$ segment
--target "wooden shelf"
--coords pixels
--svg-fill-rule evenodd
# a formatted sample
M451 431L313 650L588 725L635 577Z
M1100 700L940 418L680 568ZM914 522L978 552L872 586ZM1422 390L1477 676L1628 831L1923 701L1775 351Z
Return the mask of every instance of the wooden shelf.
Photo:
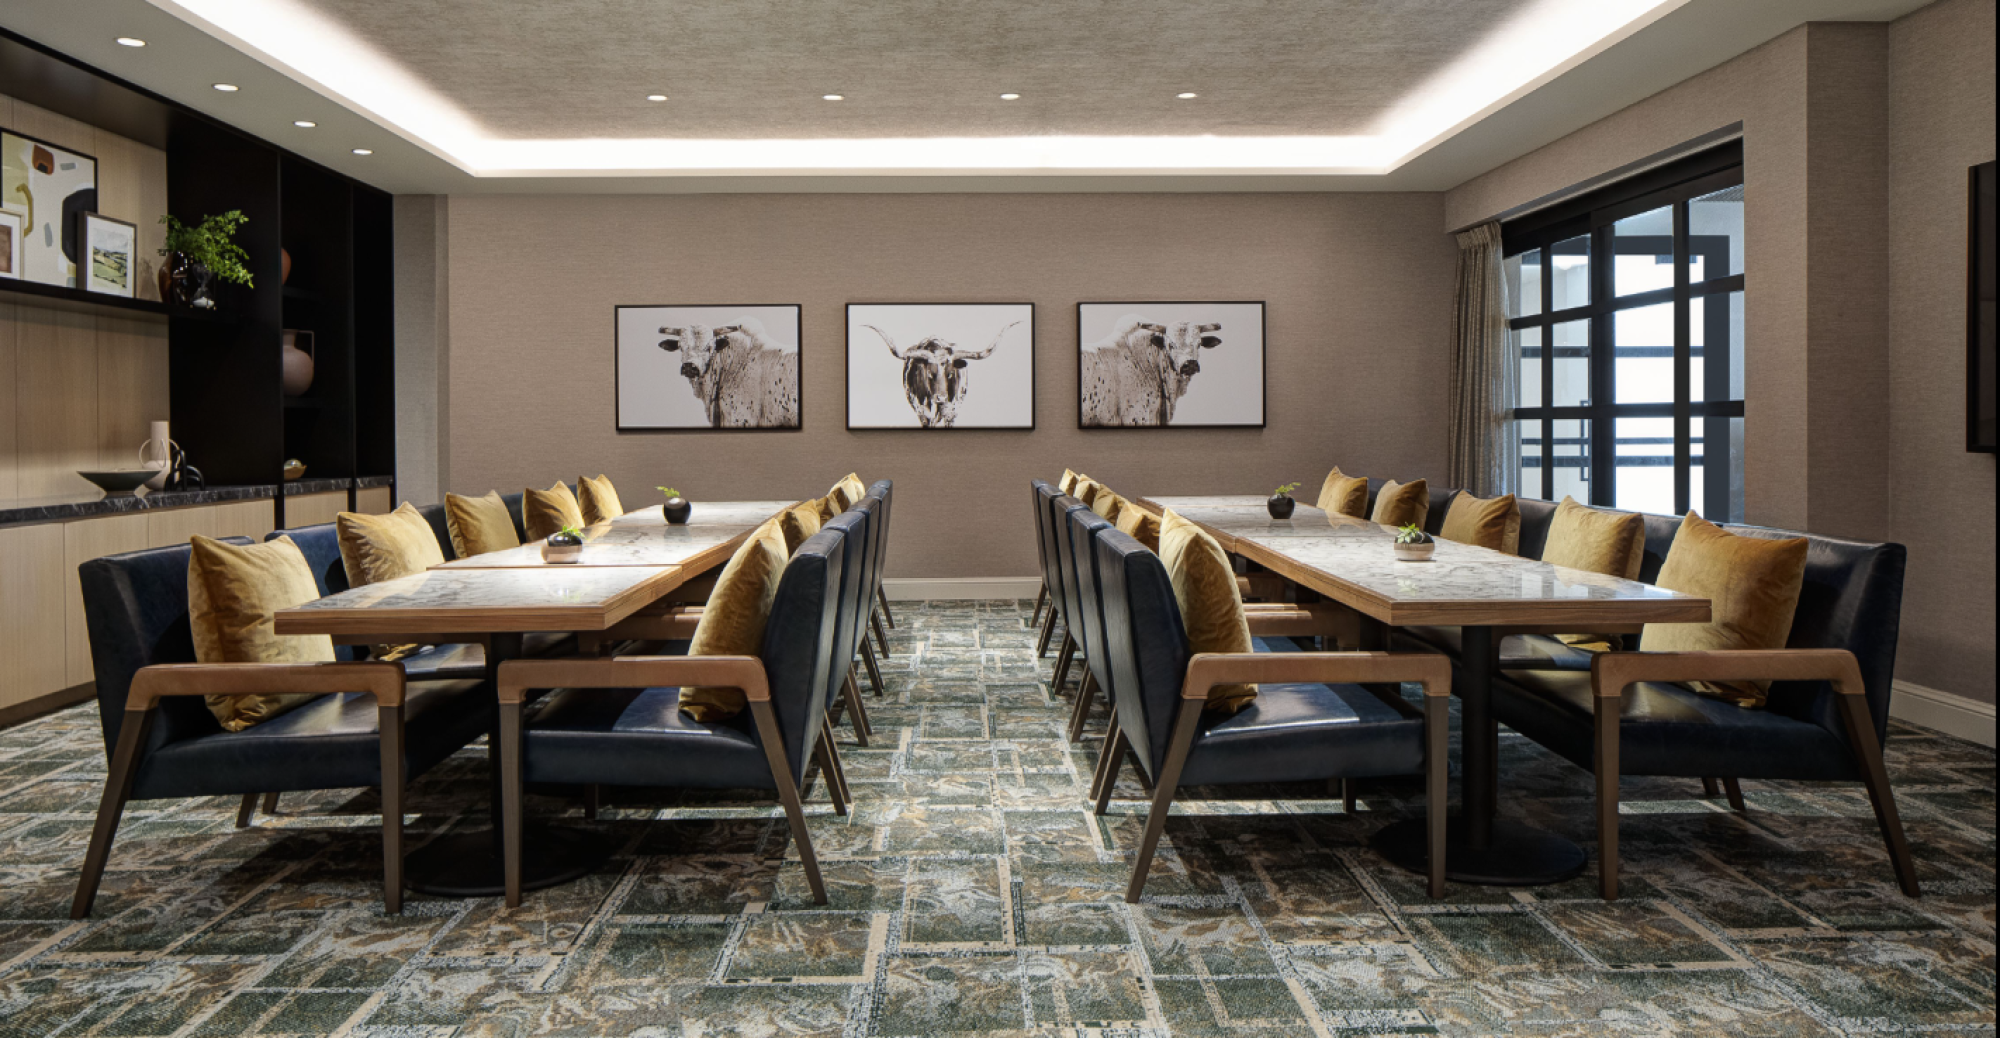
M124 298L72 288L16 279L0 279L0 302L28 303L60 310L104 316L164 320L171 312L166 304L149 300Z

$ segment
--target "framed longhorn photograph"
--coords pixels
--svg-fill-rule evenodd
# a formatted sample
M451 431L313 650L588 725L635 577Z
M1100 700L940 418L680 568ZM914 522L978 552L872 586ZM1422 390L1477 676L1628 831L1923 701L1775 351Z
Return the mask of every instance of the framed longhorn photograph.
M1265 304L1261 301L1235 302L1091 302L1078 304L1079 428L1190 428L1263 427L1265 423Z
M755 304L751 305L626 305L615 306L615 349L616 423L619 432L690 429L791 430L801 429L800 306L796 304Z
M913 304L849 303L847 309L847 425L849 429L1035 429L1034 307L1032 303L978 304L917 303Z

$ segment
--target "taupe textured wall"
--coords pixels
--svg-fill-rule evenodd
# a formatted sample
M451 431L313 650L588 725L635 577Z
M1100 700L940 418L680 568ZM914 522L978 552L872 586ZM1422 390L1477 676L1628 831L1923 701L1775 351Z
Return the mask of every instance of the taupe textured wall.
M1944 0L1894 23L1889 30L1889 378L1893 436L1890 446L1890 535L1910 547L1909 571L1904 613L1901 672L1909 681L1995 702L1995 457L1965 453L1963 391L1965 375L1965 248L1968 167L1996 158L1995 7L1991 0Z
M818 495L846 471L897 480L898 507L891 578L1016 577L1036 573L1026 481L1077 466L1130 493L1262 493L1286 479L1316 485L1330 467L1403 479L1444 476L1450 294L1455 260L1440 194L1234 195L974 195L454 196L448 200L448 325L445 489L473 493L608 472L629 505L649 502L652 485L670 482L699 500ZM1034 432L845 431L844 304L850 301L1031 301L1036 304L1037 428ZM1268 427L1262 430L1083 431L1076 428L1076 303L1083 300L1266 299ZM802 303L803 432L618 434L613 427L613 304Z

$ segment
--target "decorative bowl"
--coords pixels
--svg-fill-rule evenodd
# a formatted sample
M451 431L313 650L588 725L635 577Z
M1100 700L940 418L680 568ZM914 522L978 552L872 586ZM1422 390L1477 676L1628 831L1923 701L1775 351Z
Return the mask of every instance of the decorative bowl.
M1394 545L1395 551L1395 556L1398 561L1411 562L1431 561L1436 545L1434 541L1418 543L1398 543Z
M555 564L574 564L580 561L582 543L562 544L545 542L540 549L544 563Z
M132 496L137 489L161 473L156 469L88 472L81 471L77 474L106 492L106 497Z
M284 464L282 472L283 478L288 481L296 480L302 477L306 470L306 465L297 459L288 459Z

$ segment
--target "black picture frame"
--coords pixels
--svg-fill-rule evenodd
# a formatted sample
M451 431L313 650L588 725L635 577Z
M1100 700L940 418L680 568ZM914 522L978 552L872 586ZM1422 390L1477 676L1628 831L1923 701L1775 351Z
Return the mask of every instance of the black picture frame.
M92 211L84 211L77 214L76 240L81 255L77 261L78 277L78 289L92 294L128 299L137 299L139 242L137 224ZM128 268L126 272L127 288L123 293L107 291L92 287L93 281L90 231L93 224L110 224L126 228L131 233L132 249L128 257Z
M1078 430L1111 432L1126 431L1257 429L1268 429L1268 300L1174 300L1139 300L1079 301L1076 305L1076 367L1077 381L1076 422ZM1254 306L1258 308L1259 340L1259 421L1255 423L1211 423L1156 425L1115 425L1085 424L1084 394L1083 355L1088 347L1084 338L1083 324L1086 307L1141 308L1149 306Z
M1000 301L851 301L844 306L845 343L844 390L847 430L859 432L915 432L920 433L975 432L1017 433L1035 431L1038 426L1038 367L1037 310L1034 302ZM853 356L855 350L853 312L858 307L950 308L955 307L1025 307L1028 338L1028 421L1027 425L939 426L922 426L856 425L854 413Z
M612 333L614 373L613 388L613 407L615 431L620 434L735 433L788 433L801 431L805 428L804 393L805 355L803 305L795 303L709 304L705 303L665 303L661 304L615 304ZM623 379L621 344L619 340L620 314L627 309L708 309L723 310L746 309L788 309L792 311L797 337L797 423L790 425L755 426L673 425L626 425L620 398Z
M2000 359L1996 359L1996 307L1996 274L2000 274L2000 264L1996 264L1996 245L2000 245L2000 232L1996 232L1996 216L2000 216L2000 199L1996 199L1996 173L2000 171L2000 163L1989 161L1969 169L1967 291L1967 393L1966 406L1967 452L1996 454L1996 406L2000 406Z

